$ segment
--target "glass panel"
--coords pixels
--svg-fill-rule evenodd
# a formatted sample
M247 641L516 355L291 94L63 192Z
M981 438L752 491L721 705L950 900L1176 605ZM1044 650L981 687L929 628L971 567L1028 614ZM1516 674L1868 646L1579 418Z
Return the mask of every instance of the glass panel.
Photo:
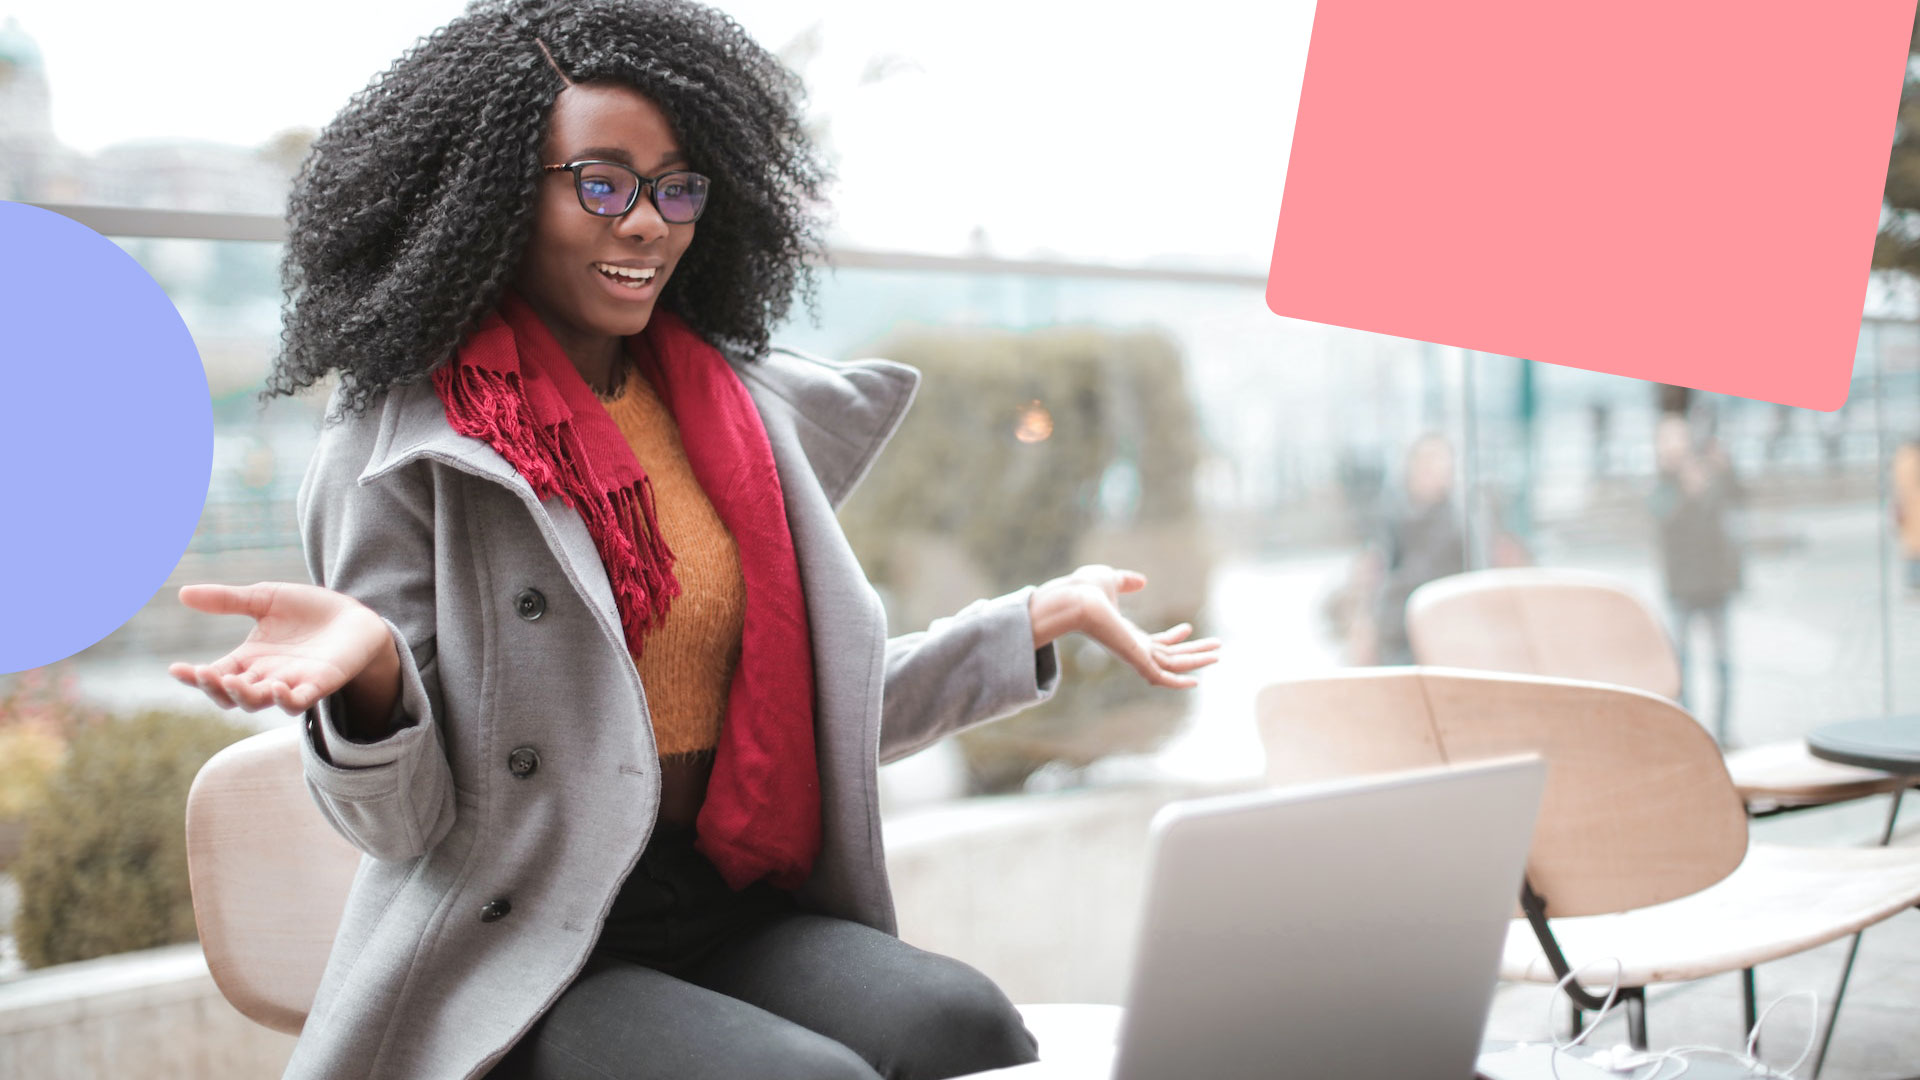
M1879 453L1885 501L1880 521L1885 532L1886 589L1882 597L1887 612L1890 655L1887 708L1896 713L1920 712L1920 326L1908 321L1871 320L1864 326L1855 373L1876 372L1875 400L1879 414Z
M1153 583L1127 604L1147 624L1195 619L1201 632L1229 637L1234 652L1191 694L1164 694L1115 675L1111 701L1176 714L1141 726L1183 732L1163 764L1204 774L1248 774L1256 760L1245 703L1260 683L1284 673L1406 658L1391 628L1398 596L1445 567L1454 543L1472 567L1529 563L1600 570L1626 582L1673 628L1681 609L1667 563L1656 512L1658 415L1677 393L1623 378L1273 318L1252 286L902 270L843 270L824 279L817 324L798 317L777 338L834 357L921 350L930 373L914 413L972 439L971 456L903 440L844 512L900 629L911 629L985 591L1016 587L1094 560L1141 564ZM1837 415L1699 394L1686 395L1692 446L1719 447L1746 500L1699 530L1731 539L1738 569L1726 591L1728 734L1735 745L1797 737L1826 719L1920 705L1920 682L1901 660L1920 648L1893 504L1880 508L1901 431L1920 432L1920 334L1911 323L1868 322L1861 336L1860 389ZM141 238L121 242L172 295L202 351L216 407L216 459L206 513L175 578L130 624L76 658L91 694L137 700L198 701L164 677L163 661L223 649L229 630L178 607L171 588L189 580L306 579L291 509L324 398L318 393L260 408L254 397L278 336L277 246ZM913 525L879 504L891 473L918 470L967 495L972 553L947 551L967 572L936 575L878 551L913 546L877 528L882 519L936 549L958 531L922 498L915 506L934 517ZM1711 725L1722 683L1711 618L1696 613L1688 634L1689 700ZM1413 521L1421 468L1433 469L1446 511ZM1007 524L1014 494L1059 519L1048 528ZM1031 363L995 361L1019 336L1055 344ZM1894 614L1892 665L1882 651L1882 552ZM1070 665L1099 666L1095 652L1070 641ZM922 597L907 580L916 573L942 586ZM1067 759L1085 764L1105 747L1085 745ZM1874 358L1887 365L1875 397Z
M926 369L920 395L897 440L841 514L899 632L915 629L971 599L1103 560L1147 572L1150 586L1122 603L1149 630L1188 618L1232 647L1188 695L1152 689L1079 637L1062 642L1070 670L1054 703L967 738L1019 737L1027 768L1059 755L1027 784L1030 789L1153 768L1196 777L1257 776L1262 761L1249 710L1254 691L1274 678L1378 658L1399 612L1386 593L1411 590L1434 558L1423 550L1395 562L1392 535L1407 532L1406 455L1422 433L1456 459L1461 438L1461 366L1457 350L1273 317L1254 282L1247 286L965 272L843 269L823 281L817 324L798 317L778 338L829 357L883 355ZM1418 545L1461 533L1459 485L1443 475ZM1020 765L989 769L972 747L974 790L999 790L1019 781ZM1178 357L1177 378L1132 354L1148 341ZM949 771L920 773L915 789L953 791L964 783ZM1179 732L1151 766L1139 730ZM1022 452L1023 440L1054 444L1051 453ZM1124 751L1081 771L1089 758Z
M1880 603L1885 528L1868 326L1853 396L1836 414L1819 413L1503 357L1480 356L1475 363L1476 497L1491 519L1489 534L1474 546L1479 565L1498 565L1504 556L1542 566L1598 571L1620 581L1656 613L1684 673L1682 700L1709 731L1722 732L1728 748L1797 741L1819 723L1882 711L1885 656ZM1775 837L1875 834L1885 808L1852 806L1756 826Z

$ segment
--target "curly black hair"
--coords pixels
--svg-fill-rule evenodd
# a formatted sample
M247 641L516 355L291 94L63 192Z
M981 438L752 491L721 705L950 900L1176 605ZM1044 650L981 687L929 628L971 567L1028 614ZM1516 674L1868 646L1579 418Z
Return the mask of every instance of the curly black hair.
M509 284L531 231L549 116L565 81L625 83L652 99L671 121L693 168L714 179L697 241L684 255L660 300L710 342L759 355L797 294L811 301L814 278L807 258L820 250L822 196L829 174L802 126L803 89L797 77L725 14L687 0L475 0L461 16L424 38L356 96L317 138L293 181L281 278L287 301L281 349L261 398L293 394L340 371L343 411L356 414L392 386L417 381L452 356ZM545 43L560 71L547 61L536 41Z

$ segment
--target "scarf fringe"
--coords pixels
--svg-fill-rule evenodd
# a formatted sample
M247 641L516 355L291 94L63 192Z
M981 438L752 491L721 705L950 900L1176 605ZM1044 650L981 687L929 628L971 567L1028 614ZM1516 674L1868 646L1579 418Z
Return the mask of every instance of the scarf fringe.
M533 417L517 373L492 371L470 364L450 364L432 373L439 394L459 407L446 410L454 431L489 442L526 479L541 499L557 495L584 517L608 574L622 620L628 650L640 656L645 635L658 627L682 590L672 571L676 559L659 530L651 481L643 476L636 484L608 492L598 483L567 422L543 426Z

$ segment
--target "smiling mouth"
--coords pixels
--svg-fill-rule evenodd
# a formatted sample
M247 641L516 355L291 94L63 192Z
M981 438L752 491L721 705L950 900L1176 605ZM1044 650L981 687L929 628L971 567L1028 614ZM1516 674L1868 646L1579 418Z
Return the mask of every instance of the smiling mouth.
M615 266L607 263L594 263L594 267L601 274L626 288L636 290L644 288L654 280L657 273L657 268L635 268Z

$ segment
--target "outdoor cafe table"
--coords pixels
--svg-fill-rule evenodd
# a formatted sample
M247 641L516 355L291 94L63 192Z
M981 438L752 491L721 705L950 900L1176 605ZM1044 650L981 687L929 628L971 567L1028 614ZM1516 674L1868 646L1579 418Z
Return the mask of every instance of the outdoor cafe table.
M1920 778L1920 715L1896 715L1847 720L1824 725L1807 734L1807 746L1813 756L1834 762Z

